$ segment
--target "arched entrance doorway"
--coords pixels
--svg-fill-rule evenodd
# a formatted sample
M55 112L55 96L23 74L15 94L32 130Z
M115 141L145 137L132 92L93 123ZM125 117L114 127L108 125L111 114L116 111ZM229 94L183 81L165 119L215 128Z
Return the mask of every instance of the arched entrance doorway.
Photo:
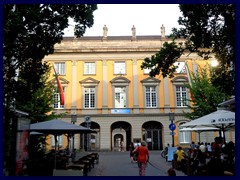
M124 150L129 150L129 146L131 141L131 124L128 123L123 121L117 121L119 122L114 122L111 126L111 150L114 151L119 151L121 148L121 143L122 145Z
M149 151L150 150L159 150L163 149L162 136L162 124L160 122L154 121L148 121L150 122L145 122L142 126L143 136L143 140L147 142Z
M123 149L122 150L123 146L121 149L122 142L124 142L124 136L121 134L115 134L113 138L114 144L114 151L122 151Z
M81 134L81 149L84 149L86 151L96 151L100 150L100 127L98 123L94 122L90 122L90 126L89 126L91 129L96 131L97 133L86 134L86 133ZM87 127L87 123L85 122L81 123L82 126Z

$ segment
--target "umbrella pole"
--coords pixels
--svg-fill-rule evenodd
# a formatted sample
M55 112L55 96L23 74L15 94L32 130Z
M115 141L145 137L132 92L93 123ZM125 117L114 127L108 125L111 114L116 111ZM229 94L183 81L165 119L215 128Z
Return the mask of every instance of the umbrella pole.
M199 138L199 142L201 142L200 137L200 132L198 132Z
M223 134L223 142L225 143L226 142L225 133L224 125L222 123L222 129L221 127Z
M57 135L55 133L54 137L55 141L55 149L54 162L54 169L56 169L56 156L57 142Z

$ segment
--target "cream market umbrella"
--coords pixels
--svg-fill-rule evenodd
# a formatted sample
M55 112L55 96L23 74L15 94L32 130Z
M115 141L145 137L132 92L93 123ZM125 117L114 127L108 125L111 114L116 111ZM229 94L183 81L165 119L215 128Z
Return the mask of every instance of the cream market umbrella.
M212 127L219 128L223 133L224 143L225 141L225 131L229 130L235 127L235 112L233 112L226 110L218 110L214 112L196 119L181 125L180 124L180 128L187 127L187 128L202 127Z

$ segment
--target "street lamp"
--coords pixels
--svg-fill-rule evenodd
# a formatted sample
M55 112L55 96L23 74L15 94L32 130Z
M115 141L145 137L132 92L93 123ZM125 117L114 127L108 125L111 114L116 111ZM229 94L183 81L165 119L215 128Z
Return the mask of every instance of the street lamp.
M89 128L90 130L91 124L91 117L89 116L85 116L85 121L87 128ZM88 132L87 137L87 151L91 150L90 141L90 135Z
M176 128L175 124L173 123L174 119L174 115L175 116L173 112L170 112L169 115L169 119L171 122L170 126L169 124L169 128L171 131L171 133L170 133L172 137L172 147L174 147L174 135L175 135L174 131Z
M72 136L72 160L73 162L75 157L74 146L74 133ZM77 122L77 115L76 114L72 114L71 117L71 123L74 124Z

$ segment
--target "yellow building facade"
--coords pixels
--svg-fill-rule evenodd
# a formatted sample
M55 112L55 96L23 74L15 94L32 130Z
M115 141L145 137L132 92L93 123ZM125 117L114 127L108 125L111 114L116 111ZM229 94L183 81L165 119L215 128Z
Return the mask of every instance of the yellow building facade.
M128 150L130 143L139 140L145 140L148 144L149 150L159 150L168 144L187 146L193 141L197 142L198 138L195 133L185 132L180 132L178 126L182 123L190 121L184 117L183 112L189 112L186 99L190 98L189 92L184 84L188 82L188 78L185 64L188 64L190 71L197 73L198 65L203 66L208 63L195 54L184 55L178 60L179 66L175 74L174 78L165 78L158 76L151 78L148 70L142 70L140 67L145 57L150 57L160 50L164 42L170 42L171 39L159 36L138 36L134 37L128 36L121 36L101 37L83 37L79 38L69 37L64 38L60 44L56 44L54 54L46 56L44 60L50 63L57 71L59 75L61 83L64 89L65 103L62 107L59 102L59 94L55 94L54 113L66 113L61 119L65 121L85 126L87 125L92 129L96 130L97 134L85 135L74 135L74 146L76 149L95 150L118 151L122 142L124 150ZM205 142L212 142L214 138L217 134L213 132L207 132L202 135L201 140ZM171 130L169 126L171 123L169 113L174 113L174 118L173 122L176 126L176 130ZM61 139L62 147L66 147L66 138ZM49 81L54 81L54 72ZM178 39L177 42L183 42L183 39Z

